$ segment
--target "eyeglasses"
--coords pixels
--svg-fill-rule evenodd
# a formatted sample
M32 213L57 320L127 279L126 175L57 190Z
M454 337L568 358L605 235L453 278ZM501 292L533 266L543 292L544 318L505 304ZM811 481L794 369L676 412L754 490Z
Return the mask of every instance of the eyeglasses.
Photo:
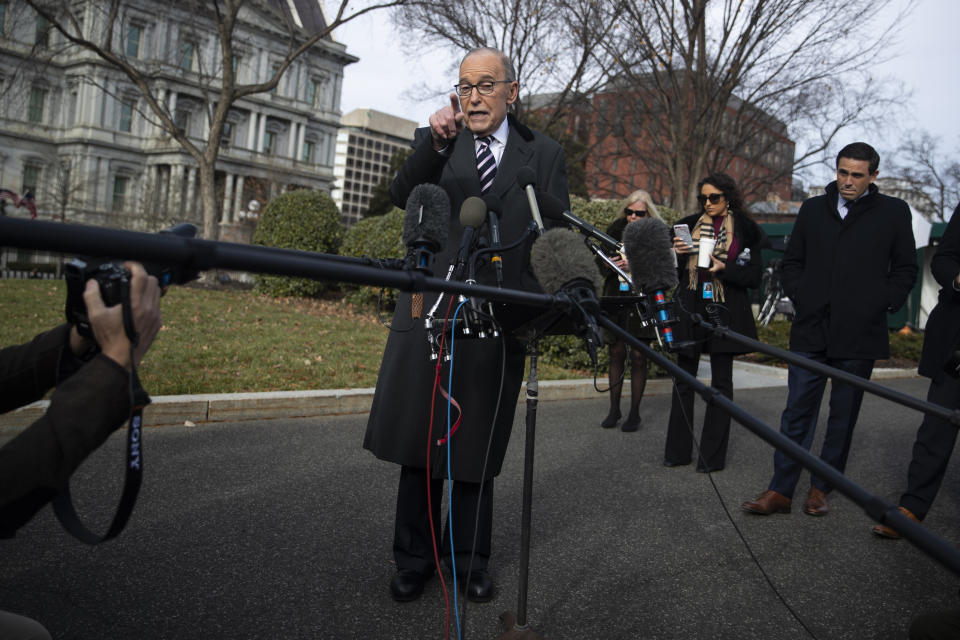
M649 213L645 210L634 210L626 207L623 211L626 217L632 216L630 215L641 217L646 217Z
M701 194L697 196L697 201L701 206L705 205L708 200L712 204L718 204L724 197L724 193L712 193L708 195Z
M459 96L465 98L470 97L475 87L479 94L485 96L492 95L495 89L496 84L503 83L509 83L514 82L511 80L501 80L497 81L483 81L477 84L461 83L453 86Z

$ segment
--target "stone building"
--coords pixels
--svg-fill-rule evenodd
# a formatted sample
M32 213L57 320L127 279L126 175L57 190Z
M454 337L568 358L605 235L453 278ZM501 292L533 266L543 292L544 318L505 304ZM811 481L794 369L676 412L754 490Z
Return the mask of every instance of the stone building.
M202 223L197 164L189 154L161 129L142 92L123 72L87 51L72 45L22 0L0 1L0 188L35 194L39 218L140 230L155 230L180 221ZM344 45L327 38L295 59L274 91L243 97L231 107L220 143L215 175L221 240L245 240L253 227L243 219L281 190L292 188L332 190L335 141L340 120L339 107L344 66L356 61ZM123 0L112 24L105 13L106 4L83 0L69 4L78 9L84 35L112 27L115 55L150 76L151 95L199 147L209 138L208 113L216 102L223 64L213 18L205 3ZM230 62L241 84L267 81L286 55L290 42L285 20L307 35L327 24L317 0L256 0L242 8L234 38L235 54Z
M357 109L343 116L341 128L337 136L334 167L335 183L332 196L340 210L343 219L348 225L361 219L369 205L372 190L382 178L391 173L390 160L396 152L409 149L418 123L371 109Z

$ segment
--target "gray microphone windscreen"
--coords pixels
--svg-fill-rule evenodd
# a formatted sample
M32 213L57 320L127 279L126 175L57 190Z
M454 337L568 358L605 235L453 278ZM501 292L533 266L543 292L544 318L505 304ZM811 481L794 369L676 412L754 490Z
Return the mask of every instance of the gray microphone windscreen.
M648 293L658 290L668 290L676 286L678 282L676 263L674 258L670 231L666 224L657 218L645 217L626 225L622 238L623 247L629 264L631 278L641 292Z
M412 242L419 240L435 244L435 250L439 250L445 245L447 240L450 211L450 203L448 195L442 188L434 184L421 184L414 187L407 200L406 211L403 227L403 241L406 246L410 246Z
M525 188L528 186L536 186L536 176L532 168L528 166L522 166L517 172L517 181L521 188Z
M582 238L573 230L556 228L547 231L535 240L530 253L530 263L535 276L546 293L557 293L566 285L578 280L587 280L591 285L598 296L602 285L602 279L592 253L585 245Z
M478 228L485 222L487 215L487 206L483 199L475 196L472 196L465 199L461 206L459 219L461 226Z
M502 203L499 197L493 194L485 194L482 198L486 206L487 210L496 213L498 216L502 214Z

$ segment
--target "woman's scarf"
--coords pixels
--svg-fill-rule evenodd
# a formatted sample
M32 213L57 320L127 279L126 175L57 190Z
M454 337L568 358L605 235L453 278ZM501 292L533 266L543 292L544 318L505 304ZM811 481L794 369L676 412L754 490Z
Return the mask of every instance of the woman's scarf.
M733 220L733 215L728 211L724 216L720 229L719 235L715 234L713 218L703 213L691 233L693 240L693 250L688 256L688 288L695 290L699 281L697 264L699 252L699 238L716 238L715 248L712 255L723 262L727 262L729 244L734 235ZM724 294L723 285L715 273L711 273L714 299L719 302L724 302Z

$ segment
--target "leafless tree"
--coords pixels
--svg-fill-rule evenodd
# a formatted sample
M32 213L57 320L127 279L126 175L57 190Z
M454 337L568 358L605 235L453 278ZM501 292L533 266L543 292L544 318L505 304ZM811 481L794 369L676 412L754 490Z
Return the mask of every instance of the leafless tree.
M945 221L960 201L960 162L955 154L952 157L940 151L940 142L927 131L920 130L907 133L899 150L893 156L894 168L887 173L893 179L893 187L899 190L907 201L932 222Z
M28 4L68 41L81 50L92 52L110 66L121 71L138 90L150 115L166 134L172 137L198 164L199 190L203 214L203 236L209 239L217 238L217 202L214 177L221 139L230 109L239 99L273 90L289 67L305 52L322 42L338 26L366 13L403 4L406 0L373 0L348 13L349 0L341 0L327 27L311 33L295 24L283 7L283 2L255 2L251 0L171 0L169 5L189 12L199 21L208 21L216 26L216 54L209 58L197 55L197 87L203 91L203 105L208 125L208 136L202 141L192 140L176 122L170 105L160 98L166 75L178 65L176 59L167 60L161 65L150 64L125 56L119 19L125 0L112 0L101 2L75 2L71 0L25 0ZM263 82L239 84L232 64L223 61L234 61L242 10L271 11L276 24L285 26L289 43L285 55ZM172 59L183 52L171 51Z

